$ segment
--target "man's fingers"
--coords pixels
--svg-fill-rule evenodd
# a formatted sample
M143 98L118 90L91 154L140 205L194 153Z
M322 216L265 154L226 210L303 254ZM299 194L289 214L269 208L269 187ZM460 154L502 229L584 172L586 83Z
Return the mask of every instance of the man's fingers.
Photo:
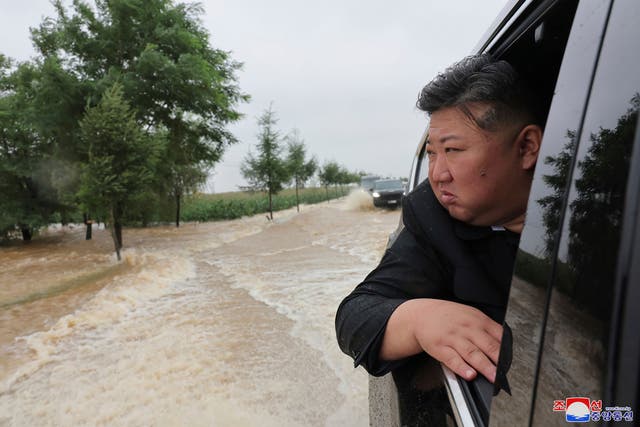
M478 329L472 329L467 334L467 338L475 344L496 364L497 364L503 332L503 327L498 323L494 321L483 313L480 314L484 317L483 322L478 322Z
M483 353L489 357L494 364L497 364L500 350L500 340L496 340L491 334L486 333L473 337L472 341Z
M486 377L489 381L494 382L496 373L496 367L485 353L473 342L467 341L459 344L457 350L461 357L473 368Z
M502 326L476 308L453 302L436 300L429 300L430 310L421 311L420 324L414 330L416 340L423 349L458 375L468 380L473 379L479 373L486 377L491 382L495 381L496 370L503 330Z
M501 341L503 333L503 327L499 324L490 319L486 326L484 328L487 333L494 338L499 342Z
M472 367L468 365L455 349L451 347L441 347L438 355L432 355L456 374L468 381L472 380L478 374Z

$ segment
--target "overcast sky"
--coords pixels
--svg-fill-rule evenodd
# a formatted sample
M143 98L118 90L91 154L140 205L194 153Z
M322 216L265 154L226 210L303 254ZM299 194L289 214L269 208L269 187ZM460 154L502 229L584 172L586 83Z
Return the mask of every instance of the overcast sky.
M310 152L322 162L334 160L353 171L361 170L387 176L408 176L415 149L426 123L425 115L414 107L419 90L440 71L469 53L505 4L506 0L464 1L399 0L394 2L374 0L326 0L319 2L292 0L208 0L200 2L204 8L203 23L210 33L212 46L231 52L234 59L245 64L238 76L241 89L252 97L250 103L239 106L245 118L230 128L240 142L227 150L208 185L209 192L233 191L245 183L238 169L250 147L257 143L257 117L272 103L279 120L278 128L283 135L297 127ZM0 52L15 59L26 60L35 54L29 36L29 28L38 25L44 17L53 15L53 8L48 0L0 0Z

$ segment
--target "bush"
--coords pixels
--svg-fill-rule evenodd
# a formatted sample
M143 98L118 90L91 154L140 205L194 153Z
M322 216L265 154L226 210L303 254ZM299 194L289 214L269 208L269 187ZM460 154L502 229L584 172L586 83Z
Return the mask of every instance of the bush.
M181 221L209 221L235 219L244 216L249 216L261 213L268 212L268 200L266 192L258 192L245 191L214 194L197 194L186 197L181 214ZM327 201L325 188L316 187L299 189L299 204L312 204ZM280 192L273 197L273 210L277 211L295 207L296 203L295 189L288 189ZM329 191L329 198L334 199L343 195L333 191Z

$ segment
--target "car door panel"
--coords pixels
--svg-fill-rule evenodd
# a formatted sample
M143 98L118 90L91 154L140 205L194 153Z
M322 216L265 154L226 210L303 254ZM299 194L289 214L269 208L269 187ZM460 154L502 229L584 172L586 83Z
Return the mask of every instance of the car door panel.
M598 422L608 411L589 411L583 407L573 410L566 400L566 413L553 413L553 403L575 395L600 403L607 392L609 346L617 269L629 168L640 108L640 63L636 60L640 48L640 34L636 28L640 18L640 3L622 0L613 2L582 128L565 146L565 151L577 150L566 211L561 229L561 237L555 260L556 267L543 341L535 398L533 425L545 426L564 425L573 415ZM548 181L565 179L562 169L557 167L548 177ZM605 402L604 406L626 406L632 402Z
M527 425L530 421L537 366L550 284L556 267L554 262L566 194L568 179L577 147L570 143L581 127L584 116L584 106L588 97L599 48L599 43L608 13L608 4L589 2L581 2L578 7L564 54L549 113L528 204L526 222L516 260L505 322L511 327L513 335L512 362L507 377L512 395L502 392L493 398L490 419L491 426ZM567 176L554 180L547 178L559 167Z

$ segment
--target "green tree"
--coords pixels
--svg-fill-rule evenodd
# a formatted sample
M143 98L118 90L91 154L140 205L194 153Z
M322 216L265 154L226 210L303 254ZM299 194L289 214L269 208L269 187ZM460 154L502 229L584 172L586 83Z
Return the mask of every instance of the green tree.
M179 227L180 223L181 199L184 194L193 192L202 184L206 181L208 174L208 167L198 164L175 164L171 171L171 177L169 181L170 185L170 189L169 194L174 198L176 210L175 215L175 221L176 227Z
M259 118L258 123L260 130L258 137L259 141L256 147L258 153L255 157L250 151L241 167L241 173L248 182L250 187L255 190L266 191L268 195L270 220L273 218L272 196L282 190L285 183L290 180L286 162L281 156L282 150L279 132L275 128L277 121L271 105Z
M237 88L235 72L242 66L231 59L230 53L211 47L208 33L198 20L203 11L200 5L176 3L172 0L95 0L92 5L87 1L75 0L68 11L59 0L55 0L56 17L46 19L38 28L32 30L33 43L44 58L57 61L66 72L82 82L80 94L84 104L94 105L104 91L116 82L121 82L123 97L133 109L137 121L148 134L163 132L168 142L162 156L163 170L156 188L160 188L175 199L177 216L180 211L181 197L206 179L206 171L220 159L226 147L236 141L226 126L242 117L236 109L236 104L249 99Z
M328 187L331 185L335 185L338 183L340 174L340 165L334 161L330 161L325 163L320 169L319 174L319 178L321 183L325 188L326 192L327 202L329 201Z
M54 148L50 138L38 129L38 125L42 125L43 118L37 108L39 86L42 79L41 69L30 64L21 64L14 68L9 60L0 55L0 236L5 236L17 227L21 230L24 241L30 240L34 230L52 221L54 213L65 210L53 185L57 179L52 166L55 162L53 158Z
M300 136L299 131L296 129L287 136L287 144L288 151L286 161L289 174L294 182L296 194L296 208L299 213L299 188L304 186L305 182L314 175L317 169L317 160L313 157L307 161L306 156L306 148L304 142Z
M341 192L344 196L344 186L352 183L356 183L360 181L360 175L355 172L351 172L343 166L339 166L339 169L336 178L336 186L340 184Z
M99 213L109 218L109 223L118 260L123 243L122 236L122 220L131 201L138 195L145 191L152 182L156 160L163 147L157 144L157 140L146 137L135 119L135 114L123 99L122 88L117 84L108 89L98 105L88 109L80 124L81 136L86 148L87 162L83 167L79 198L88 210Z

